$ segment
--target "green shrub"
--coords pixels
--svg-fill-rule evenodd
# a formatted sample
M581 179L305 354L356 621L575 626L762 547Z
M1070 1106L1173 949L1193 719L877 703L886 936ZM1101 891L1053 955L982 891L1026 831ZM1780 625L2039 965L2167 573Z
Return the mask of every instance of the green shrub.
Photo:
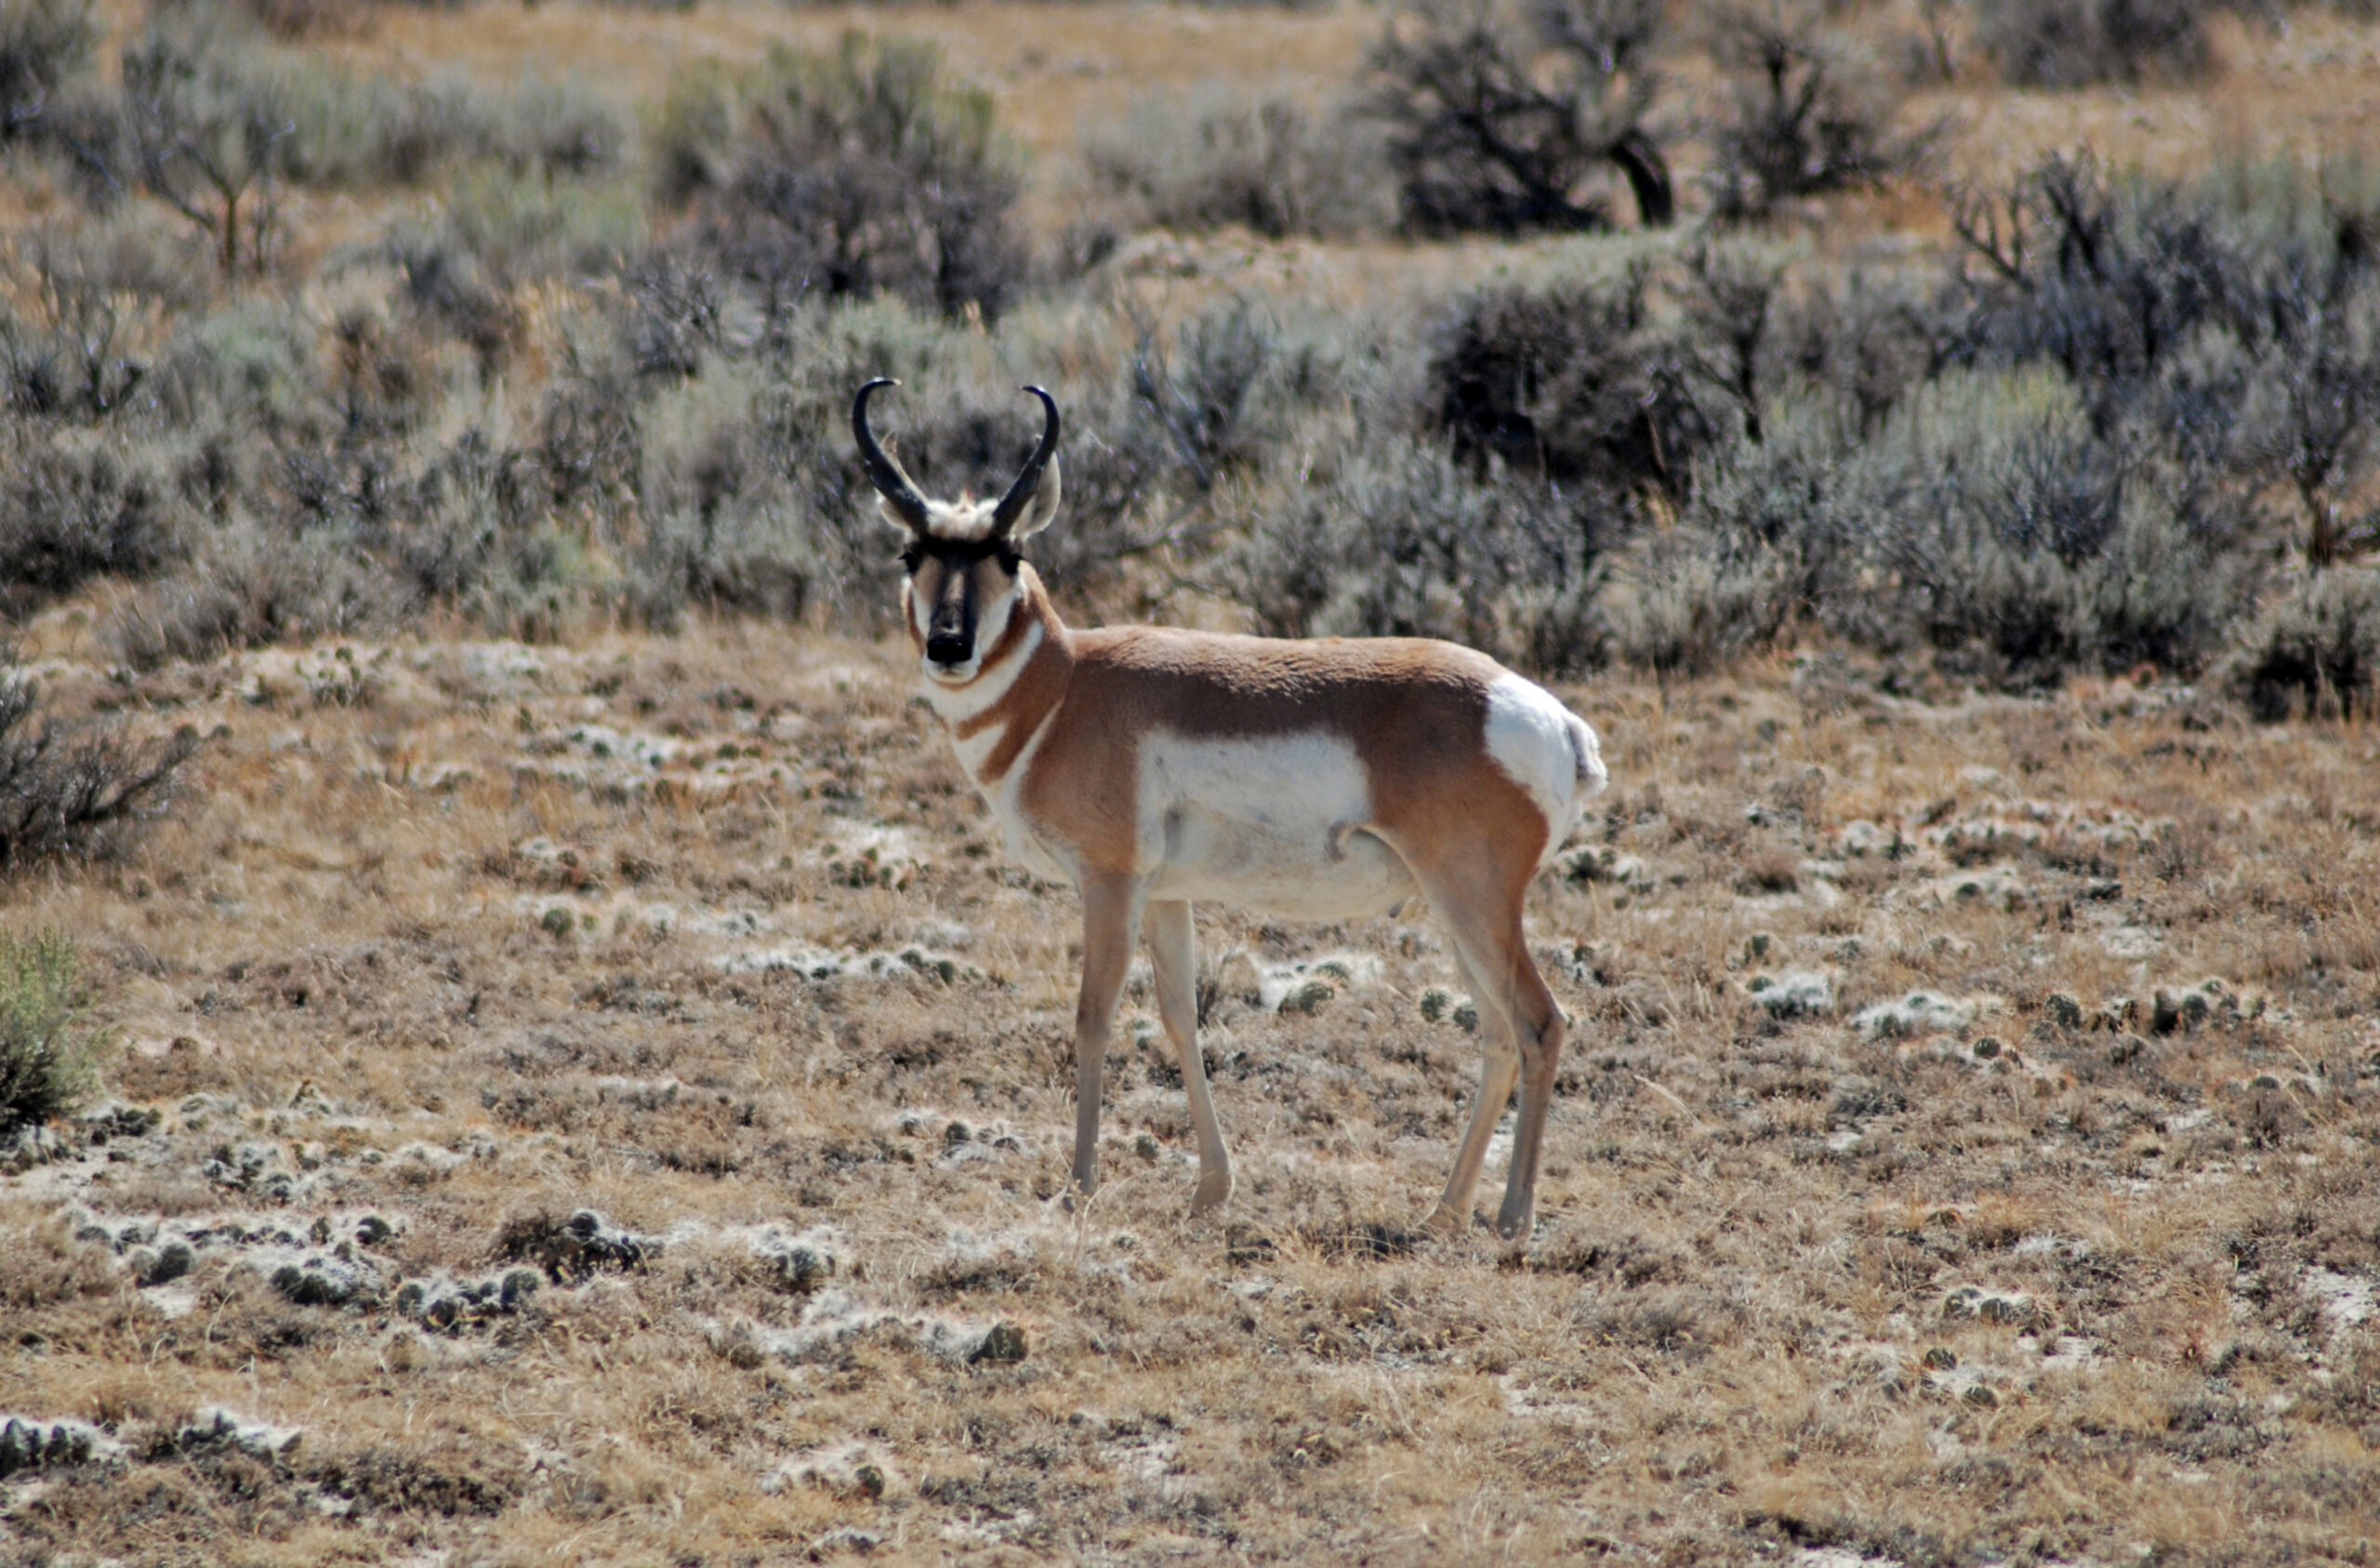
M1708 535L1677 529L1653 534L1636 555L1618 570L1600 607L1612 652L1622 663L1666 677L1703 675L1772 641L1784 630L1793 605L1782 560L1769 550L1730 551Z
M113 606L99 629L100 638L129 665L146 669L171 660L206 661L234 651L283 642L302 642L397 628L403 624L403 600L386 573L329 530L309 534L265 528L244 517L210 531L189 566L152 584Z
M1773 573L1792 605L1842 638L1887 652L1929 647L1949 670L1996 684L2031 686L2082 669L2124 668L2145 661L2176 671L2194 671L2217 651L2256 588L2252 562L2238 547L2240 520L2213 498L2175 489L2154 470L2138 469L2091 428L2075 389L2054 373L1952 374L1914 392L1868 436L1844 403L1815 392L1771 415L1765 441L1733 445L1705 466L1686 513L1686 534L1713 559L1712 587ZM1692 582L1679 579L1669 591L1688 595Z
M0 1137L73 1112L96 1086L99 1059L110 1037L88 1022L88 997L75 944L62 932L46 929L26 938L0 930Z

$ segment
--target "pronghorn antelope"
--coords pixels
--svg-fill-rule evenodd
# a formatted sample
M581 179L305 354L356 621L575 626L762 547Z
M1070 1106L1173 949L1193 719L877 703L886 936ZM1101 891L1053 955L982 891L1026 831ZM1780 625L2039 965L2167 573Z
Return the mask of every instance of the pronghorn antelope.
M1058 406L1038 387L1046 422L1038 448L999 500L928 500L871 432L866 409L882 378L858 390L853 433L888 521L906 532L904 620L923 661L924 693L949 727L959 759L1004 826L1012 852L1040 875L1078 887L1084 908L1083 968L1076 1024L1078 1106L1072 1180L1080 1194L1094 1190L1103 1065L1137 929L1148 943L1162 1023L1180 1059L1200 1155L1193 1212L1210 1212L1228 1198L1233 1179L1196 1040L1193 901L1214 899L1288 917L1334 921L1378 915L1419 896L1438 915L1476 998L1488 1048L1478 1100L1431 1227L1465 1228L1487 1147L1517 1079L1521 1103L1499 1230L1526 1237L1565 1021L1527 951L1523 926L1526 889L1606 779L1594 731L1549 693L1472 650L1424 639L1280 640L1143 626L1078 631L1063 624L1019 545L1051 522L1061 500Z

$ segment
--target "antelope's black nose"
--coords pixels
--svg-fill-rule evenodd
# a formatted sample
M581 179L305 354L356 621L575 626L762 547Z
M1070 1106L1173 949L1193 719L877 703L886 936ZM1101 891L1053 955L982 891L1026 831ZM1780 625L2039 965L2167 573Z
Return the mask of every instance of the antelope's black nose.
M938 633L929 636L926 646L926 653L930 662L943 665L953 665L963 664L971 654L970 639L965 635Z

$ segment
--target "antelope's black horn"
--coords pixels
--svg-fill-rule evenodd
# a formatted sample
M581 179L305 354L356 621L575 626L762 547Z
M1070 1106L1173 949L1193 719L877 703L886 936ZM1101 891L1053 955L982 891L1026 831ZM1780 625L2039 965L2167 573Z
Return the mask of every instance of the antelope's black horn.
M928 505L912 480L875 438L868 425L867 406L870 396L879 388L899 386L892 378L879 377L868 381L857 392L851 419L855 441L871 481L904 522L915 532L923 535L928 530Z
M1012 528L1039 484L1043 474L1059 443L1061 422L1056 402L1045 389L1029 385L1022 389L1041 401L1045 410L1045 428L1039 443L996 509L990 534L994 538L1003 538Z

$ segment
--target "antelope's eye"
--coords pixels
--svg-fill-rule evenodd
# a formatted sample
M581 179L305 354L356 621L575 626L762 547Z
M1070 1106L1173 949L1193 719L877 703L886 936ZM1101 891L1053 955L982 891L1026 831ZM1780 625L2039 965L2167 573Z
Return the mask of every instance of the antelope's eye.
M914 574L920 565L924 558L924 552L921 546L914 543L903 548L900 554L900 560L906 571Z

